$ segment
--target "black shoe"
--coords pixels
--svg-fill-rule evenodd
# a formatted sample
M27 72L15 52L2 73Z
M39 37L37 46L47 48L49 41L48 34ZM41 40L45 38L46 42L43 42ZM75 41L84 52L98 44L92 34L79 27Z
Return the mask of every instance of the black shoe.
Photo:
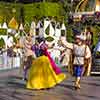
M23 78L24 81L27 81L27 78Z

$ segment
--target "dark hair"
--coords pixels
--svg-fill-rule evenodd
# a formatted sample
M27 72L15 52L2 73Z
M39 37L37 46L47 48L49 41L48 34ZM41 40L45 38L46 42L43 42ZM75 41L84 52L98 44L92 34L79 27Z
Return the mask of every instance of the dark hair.
M39 28L36 28L36 35L39 35Z
M65 30L61 30L61 36L65 36L66 32L65 34Z
M28 36L30 36L29 32L27 35Z
M40 44L42 41L45 42L45 38L37 37L36 39Z
M87 31L91 31L91 27L87 26L89 27L86 27Z

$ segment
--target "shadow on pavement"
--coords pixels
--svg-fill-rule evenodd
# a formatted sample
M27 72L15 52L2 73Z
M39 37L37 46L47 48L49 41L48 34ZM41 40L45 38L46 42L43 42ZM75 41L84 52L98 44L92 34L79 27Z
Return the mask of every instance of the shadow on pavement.
M25 84L17 82L7 82L7 86L17 88L21 88L25 89Z
M73 90L74 90L74 86L66 84L62 84L64 83L58 85L58 86L66 88Z
M18 76L10 76L9 78L15 79L22 80L22 77Z
M100 85L99 81L98 84L96 81L96 84L93 80L93 82L82 82L82 84L85 84L94 86L98 87L96 86L100 86Z
M78 95L84 97L89 98L89 100L100 100L100 97L95 96L91 95L81 94L83 95Z

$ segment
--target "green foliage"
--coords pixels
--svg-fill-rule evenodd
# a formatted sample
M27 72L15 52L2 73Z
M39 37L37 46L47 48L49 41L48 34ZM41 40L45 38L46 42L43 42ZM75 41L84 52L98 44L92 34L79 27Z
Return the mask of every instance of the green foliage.
M13 36L14 43L17 43L18 38L17 38Z
M20 20L19 16L20 18L20 10L21 4L17 4L9 3L0 2L0 14L1 18L0 16L0 22L5 22L3 21L9 22L14 15L18 21Z
M61 16L61 5L57 3L53 3L47 2L44 3L44 2L28 4L22 4L18 3L16 4L12 3L8 3L0 2L0 23L4 22L5 20L8 24L9 22L13 16L17 19L18 22L22 21L21 17L22 19L22 16L25 21L25 23L28 22L30 23L33 19L33 16L36 16L38 21L41 17L46 16L59 16L57 17ZM23 11L22 13L22 9L23 7Z
M96 25L97 26L93 26L92 28L93 34L93 45L96 45L98 40L98 34L100 31L100 27Z
M0 16L0 23L3 23L3 16Z
M38 17L36 18L39 19L44 16L60 16L60 11L61 5L60 5L56 3L51 3L45 2L47 3L40 3L28 4L24 5L24 9L25 21L29 21L28 22L32 21L33 17L34 16Z
M4 39L2 37L0 40L0 48L3 48L5 45Z
M30 30L30 26L28 22L27 22L24 27L25 32L28 33Z
M0 29L0 35L6 35L7 33L7 29Z
M49 36L49 37L46 38L47 41L50 42L54 40L54 38Z
M67 38L68 42L73 42L74 39L73 36L72 28L70 27L68 27L67 32Z
M45 31L46 34L49 35L49 25Z
M75 3L71 4L71 0L56 0L56 3L55 0L46 0L47 2L34 3L30 4L20 4L8 3L0 2L0 24L2 24L5 20L8 24L9 22L14 15L17 20L19 23L22 19L20 18L23 18L25 22L25 27L24 27L26 32L29 32L30 27L29 29L30 24L33 19L36 19L37 22L41 17L46 16L55 16L57 17L56 20L61 22L64 21L65 21L65 22L67 29L67 39L69 42L73 42L73 36L72 27L75 26L75 24L71 25L68 25L68 23L66 23L68 16L69 12L72 11L72 13L75 9L77 4ZM97 33L100 32L100 27L96 25L97 26L93 26L92 28L94 35L93 39L94 43L94 45L97 43L98 39ZM87 24L91 25L90 23L86 23L86 24L83 25L83 24L78 27L76 24L76 30L77 29L79 29L83 31L85 27ZM6 34L6 32L7 30L0 29L0 35ZM52 41L52 37L49 37L46 39ZM87 10L91 8L87 7L86 6ZM23 13L21 9L21 8L23 8ZM33 18L33 16L36 16L36 18ZM79 0L77 2L78 4ZM92 1L94 0L89 0ZM47 32L48 34L48 29ZM91 7L93 7L92 5Z

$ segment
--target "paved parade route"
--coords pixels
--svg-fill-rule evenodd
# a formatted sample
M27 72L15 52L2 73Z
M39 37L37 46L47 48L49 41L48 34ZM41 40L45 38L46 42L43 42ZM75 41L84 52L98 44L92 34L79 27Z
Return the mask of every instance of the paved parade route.
M68 79L67 79L55 87L51 89L45 90L29 90L25 89L25 83L22 79L18 69L12 69L14 70L4 71L0 71L0 100L100 100L100 77L98 76L94 77L96 76L87 77L87 78L84 77L81 84L82 86L81 90L76 91L75 89L74 91L73 84L73 80L75 80L71 77Z

